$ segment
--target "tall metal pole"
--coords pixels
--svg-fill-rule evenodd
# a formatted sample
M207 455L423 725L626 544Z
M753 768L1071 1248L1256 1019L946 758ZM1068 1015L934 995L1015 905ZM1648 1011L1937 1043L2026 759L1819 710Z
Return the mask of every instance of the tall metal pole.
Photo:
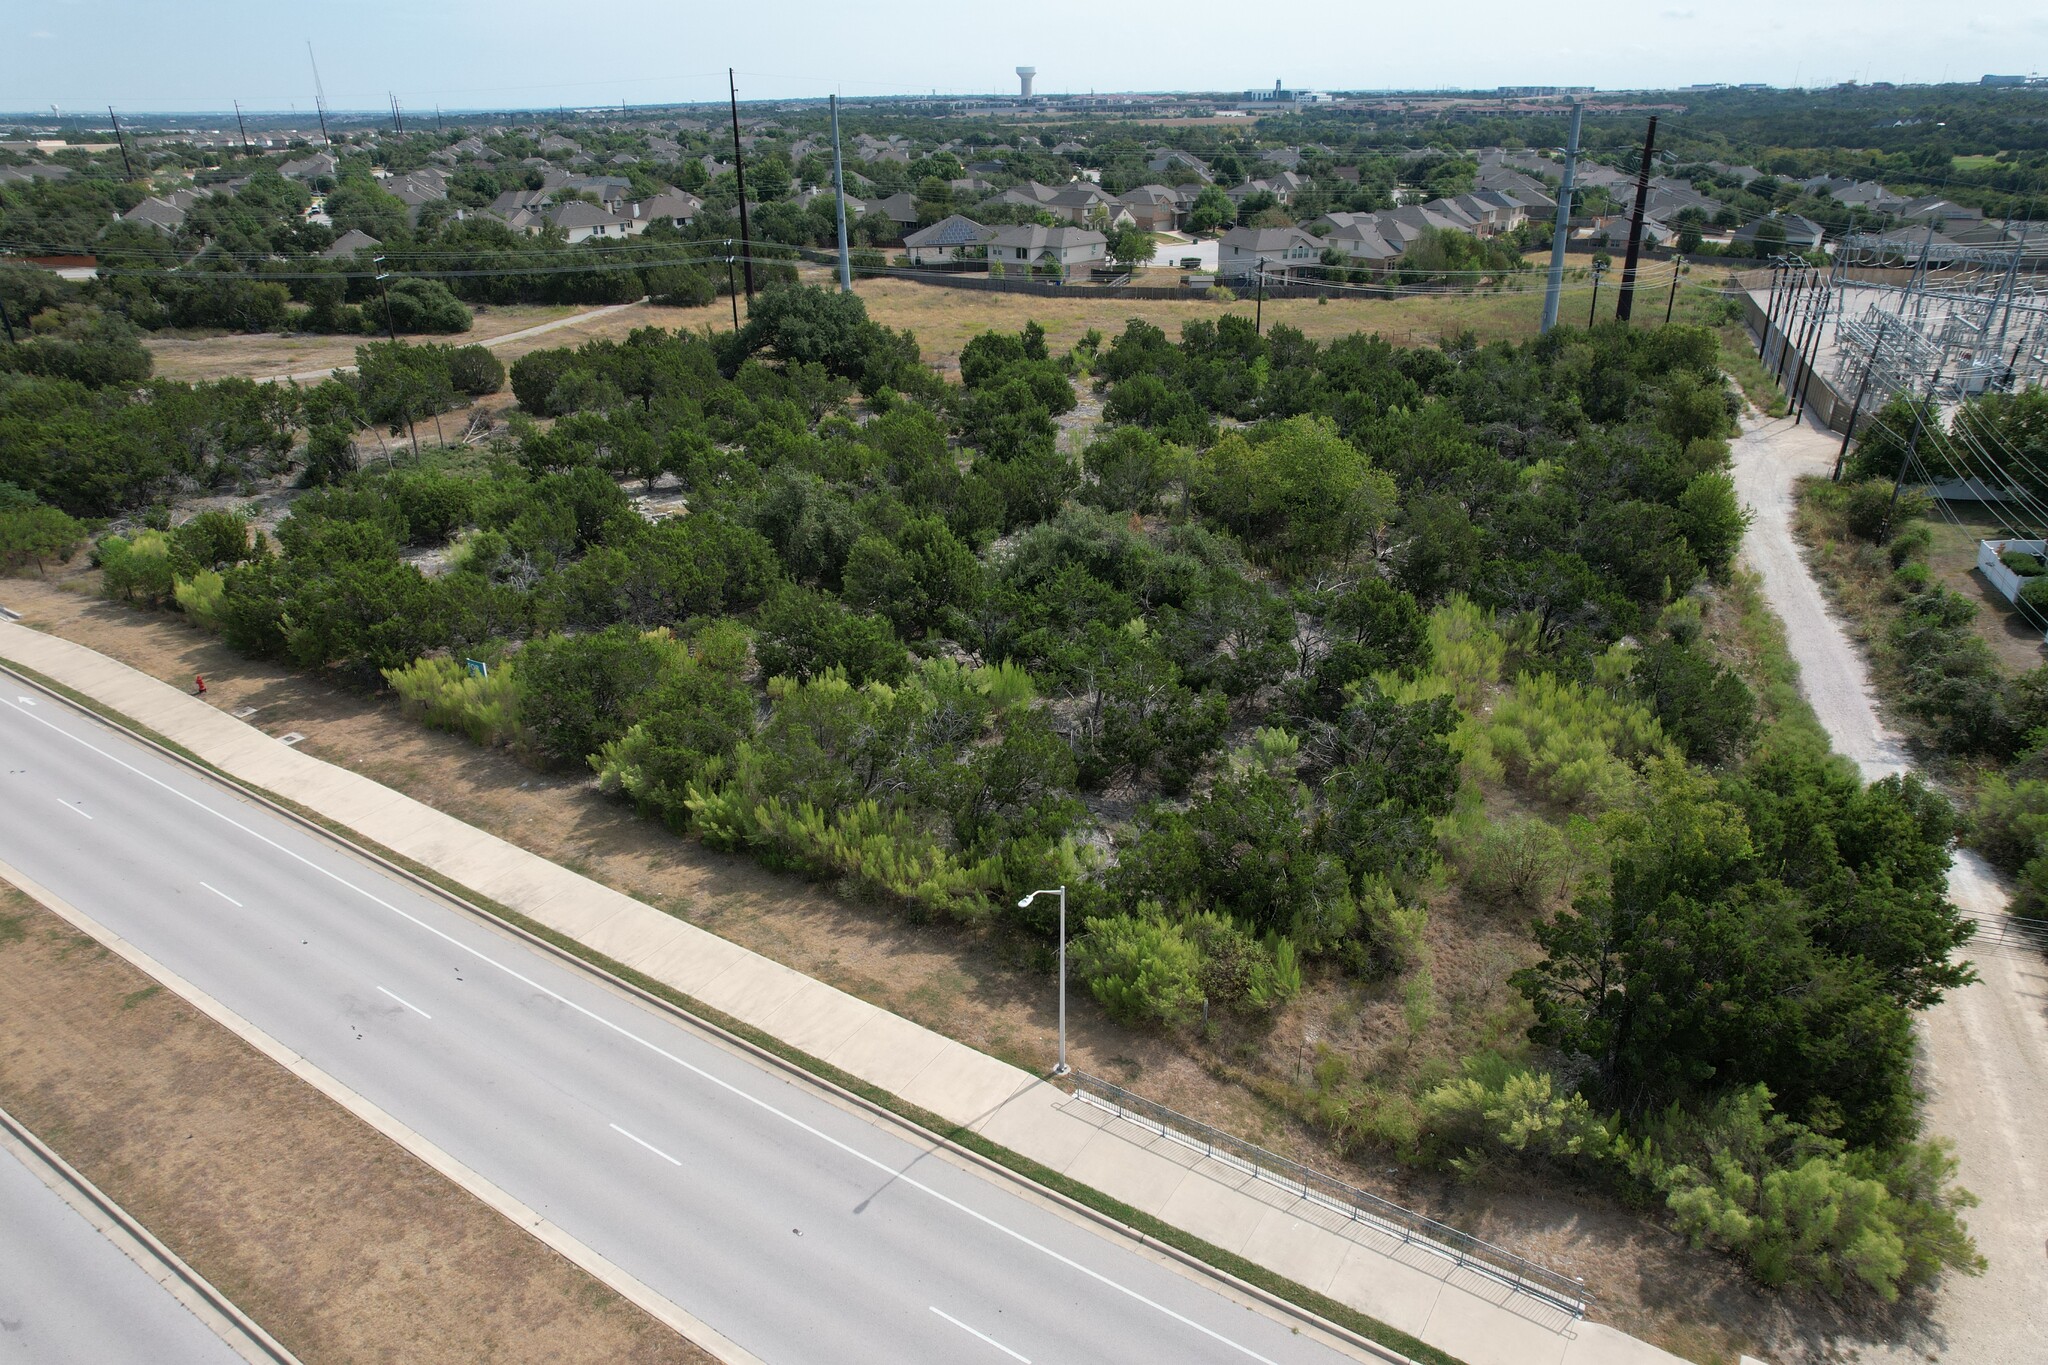
M131 182L134 178L133 169L125 143L125 138L113 109L110 105L108 111L123 159L126 176Z
M246 130L238 100L233 101L242 148L245 156L250 155L250 150Z
M1570 218L1583 111L1583 104L1574 103L1561 183L1556 205L1551 261L1540 330L1546 333L1556 325L1570 229Z
M325 118L324 86L323 86L310 40L307 43L310 64L316 83L316 107L319 117L324 145L330 148L332 145Z
M1682 254L1674 256L1673 265L1673 273L1670 291L1667 301L1667 311L1664 321L1667 326L1671 322L1674 308L1676 291L1684 266Z
M1059 938L1058 961L1059 984L1058 993L1058 1054L1055 1075L1064 1075L1068 1073L1066 1034L1066 1003L1067 981L1066 950L1066 889L1064 883L1059 889Z
M846 210L840 143L837 97L835 92L829 98L833 152L833 175L836 203L837 237L840 285L842 292L852 293Z
M1057 894L1059 902L1058 968L1058 1058L1053 1074L1057 1076L1068 1074L1066 1038L1066 888L1063 884L1055 889L1045 889L1031 892L1016 902L1019 909L1028 908L1039 895Z
M1934 404L1934 390L1940 382L1940 371L1938 367L1930 384L1926 402L1916 405L1916 418L1914 427L1907 449L1902 456L1883 525L1888 534L1898 501L1903 479L1910 464L1917 455L1917 443L1923 430L1927 408Z
M1589 303L1589 310L1587 326L1590 330L1594 323L1594 319L1597 309L1597 298L1601 280L1607 267L1605 262L1596 260L1592 268L1592 280L1593 284L1592 297Z
M1771 281L1767 299L1765 324L1759 350L1759 364L1769 369L1781 282L1784 271L1783 263L1774 257L1769 263Z
M754 293L754 278L744 179L743 157L736 101L736 87L733 70L729 68L729 92L738 199L744 274L747 297L750 306Z
M1796 421L1802 421L1816 370L1822 331L1831 303L1833 292L1830 281L1822 281L1818 283L1819 293L1815 305L1810 311L1810 320L1802 350L1805 367L1804 378L1800 381L1794 416Z
M1791 333L1798 317L1799 297L1804 285L1805 274L1803 270L1793 269L1783 300L1784 316L1780 325L1781 344L1772 371L1775 381L1782 387L1791 354Z
M1645 216L1648 187L1657 123L1657 116L1651 116L1648 123L1639 173L1635 202L1616 311L1617 320L1625 323L1630 320Z
M735 333L740 330L739 311L739 290L734 275L734 258L731 251L732 241L728 237L725 241L726 252L725 261L728 272L728 292L731 303Z
M1874 372L1883 340L1884 321L1880 319L1878 326L1878 334L1873 343L1870 355L1865 367L1849 417L1831 476L1831 481L1840 482L1856 424Z

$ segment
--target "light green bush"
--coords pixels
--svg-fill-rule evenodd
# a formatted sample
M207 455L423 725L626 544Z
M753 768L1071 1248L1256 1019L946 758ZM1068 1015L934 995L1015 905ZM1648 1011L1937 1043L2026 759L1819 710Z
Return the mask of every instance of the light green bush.
M224 580L221 574L209 568L200 568L188 579L177 579L174 583L175 600L182 611L196 623L211 631L218 631L220 627L220 614L224 596Z
M1077 974L1114 1019L1128 1024L1174 1026L1188 1022L1200 1008L1204 998L1199 980L1201 953L1176 925L1156 916L1117 915L1086 920L1086 934L1069 948Z
M1676 753L1649 708L1639 702L1547 674L1523 675L1487 718L1482 728L1488 747L1515 785L1561 804L1596 812L1624 803L1635 786L1635 762Z
M404 713L433 727L467 735L475 743L490 745L510 743L518 736L519 686L515 664L509 661L490 665L487 676L479 677L467 670L463 662L449 657L432 656L419 659L413 665L384 671L385 678L400 695Z
M130 536L110 535L98 542L96 554L103 573L102 590L107 596L161 606L173 597L175 586L170 557L171 540L168 534L161 530L143 529Z

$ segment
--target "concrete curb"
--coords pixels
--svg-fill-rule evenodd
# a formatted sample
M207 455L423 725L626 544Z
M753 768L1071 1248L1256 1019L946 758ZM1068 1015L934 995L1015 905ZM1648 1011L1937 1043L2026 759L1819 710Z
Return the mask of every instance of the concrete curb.
M0 1109L0 1147L13 1153L97 1229L251 1365L300 1365L299 1359L125 1210L4 1109Z

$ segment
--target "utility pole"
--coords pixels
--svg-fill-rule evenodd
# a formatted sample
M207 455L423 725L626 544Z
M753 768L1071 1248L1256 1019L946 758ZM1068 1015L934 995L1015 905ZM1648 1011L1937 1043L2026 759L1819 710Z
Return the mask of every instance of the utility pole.
M1673 273L1669 295L1667 301L1667 309L1666 316L1664 321L1666 325L1670 324L1675 306L1675 294L1684 266L1683 255L1674 255L1673 264Z
M1822 329L1833 298L1831 283L1818 282L1819 294L1814 306L1809 310L1809 323L1801 349L1805 367L1804 378L1800 381L1794 418L1802 421L1815 371Z
M744 275L748 302L750 307L754 293L754 277L744 180L743 154L740 142L740 129L737 115L736 90L733 69L729 68L729 94L737 187Z
M844 293L852 293L846 212L840 144L837 96L835 92L829 98L833 152L833 177L835 190L840 287Z
M728 293L731 300L735 333L740 330L739 311L739 292L737 283L734 277L734 259L732 253L732 241L729 237L725 242L726 253L725 260L728 272Z
M11 345L16 343L17 339L10 316L7 310L4 298L0 298L0 329L4 329L7 342Z
M250 155L250 149L246 131L246 127L239 106L239 101L233 101L242 148L245 156Z
M437 134L445 134L445 126L443 121L441 107L437 104L435 109L436 119Z
M1592 268L1592 280L1593 284L1592 297L1590 302L1587 326L1589 330L1594 324L1594 320L1597 310L1597 300L1601 280L1607 268L1607 262L1596 259Z
M381 255L372 259L376 270L375 281L378 284L387 318L387 331L391 342L395 344L398 340L395 330L395 324L386 286L388 275L383 269L385 258Z
M1625 323L1630 320L1638 266L1657 121L1656 116L1651 116L1648 123L1640 168L1623 274L1617 302L1616 319Z
M1583 111L1583 104L1575 102L1572 107L1570 130L1560 189L1557 197L1551 262L1540 330L1545 334L1556 325L1570 229L1570 216Z
M123 157L124 169L127 179L131 181L135 178L132 165L125 143L125 138L113 109L110 105L108 109L119 148Z
M1257 264L1257 300L1255 306L1255 336L1262 335L1262 317L1265 269L1266 263L1264 258L1260 258Z
M1774 257L1769 263L1770 285L1767 298L1766 317L1759 348L1759 362L1768 369L1781 279L1782 263Z
M1799 325L1800 312L1808 282L1808 272L1802 267L1797 269L1788 291L1785 317L1781 329L1783 337L1778 360L1773 372L1774 377L1781 386L1786 385L1788 372L1792 363L1793 351L1792 330Z

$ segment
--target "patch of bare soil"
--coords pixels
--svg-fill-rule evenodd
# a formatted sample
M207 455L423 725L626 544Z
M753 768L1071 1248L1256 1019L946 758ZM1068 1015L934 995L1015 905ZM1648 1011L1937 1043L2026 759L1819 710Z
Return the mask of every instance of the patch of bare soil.
M13 889L0 886L0 1102L309 1365L401 1360L409 1365L463 1365L484 1360L643 1365L715 1365L711 1358L181 1000Z
M1042 1075L1055 1060L1055 996L1048 968L998 937L917 924L676 836L601 794L587 774L537 774L509 756L411 723L395 703L242 657L180 618L136 611L89 595L95 576L73 570L0 583L0 603L24 613L25 621L180 685L203 672L210 701L272 734L303 732L303 748L886 1009ZM1432 910L1433 984L1417 999L1398 982L1361 983L1312 972L1301 998L1256 1029L1219 1015L1205 1031L1170 1037L1114 1025L1082 991L1070 997L1069 1044L1073 1065L1585 1280L1596 1299L1595 1316L1697 1361L1731 1363L1744 1350L1780 1361L1833 1359L1829 1343L1852 1329L1820 1304L1757 1292L1724 1257L1690 1251L1681 1240L1599 1191L1510 1172L1483 1188L1398 1166L1379 1148L1348 1159L1328 1134L1292 1116L1292 1102L1306 1103L1322 1049L1347 1055L1355 1078L1444 1075L1452 1058L1519 1024L1519 1001L1504 979L1532 950L1526 926L1446 896Z

